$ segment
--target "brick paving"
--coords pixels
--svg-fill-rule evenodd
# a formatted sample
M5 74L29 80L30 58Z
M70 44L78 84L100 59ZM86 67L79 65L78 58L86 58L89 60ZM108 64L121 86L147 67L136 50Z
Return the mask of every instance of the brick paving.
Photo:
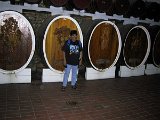
M0 120L160 120L160 75L153 75L149 76L144 76L124 78L116 78L112 79L100 80L87 81L80 77L78 81L78 86L77 90L72 90L69 83L66 91L61 91L61 83L58 82L54 83L47 83L39 84L41 83L23 84L6 84L0 85Z

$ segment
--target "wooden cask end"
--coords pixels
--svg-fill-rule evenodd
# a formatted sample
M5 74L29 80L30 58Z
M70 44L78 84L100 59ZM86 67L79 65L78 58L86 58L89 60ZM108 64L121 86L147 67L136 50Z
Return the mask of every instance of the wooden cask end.
M86 26L87 27L89 28L85 29L85 27L83 27L82 28L83 34L86 30L86 34L84 36L84 59L86 66L90 66L94 68L95 70L100 71L104 71L115 65L118 59L121 49L121 39L119 31L116 25L110 21L96 20L91 23L91 26ZM83 26L83 22L82 25ZM84 25L85 26L85 22Z
M147 27L148 30L150 35L151 42L151 46L150 50L151 50L149 54L148 58L146 62L148 64L154 64L153 59L153 49L154 43L156 39L156 37L160 29L160 26L156 25L152 26Z
M145 27L141 26L136 26L132 28L128 33L126 37L123 51L124 60L127 66L132 69L136 68L144 64L146 61L148 57L150 50L150 36L148 31Z
M153 60L154 64L156 67L160 67L160 48L159 50L160 42L160 29L156 36L153 46L153 51L152 52L153 56Z
M33 56L35 48L35 37L33 29L31 26L31 25L27 19L24 16L17 12L13 11L5 11L0 13L0 50L1 48L0 55L0 72L7 73L13 73L18 72L22 70L27 67Z
M45 28L45 31L43 39L43 53L45 61L50 69L54 71L59 72L61 73L64 69L63 60L63 56L62 47L65 41L69 39L70 30L77 30L78 32L78 37L77 39L81 40L82 44L83 42L83 38L81 30L79 26L79 25L76 20L71 17L67 16L58 16L56 17L55 17L49 21L48 20L47 28L43 27L44 30Z

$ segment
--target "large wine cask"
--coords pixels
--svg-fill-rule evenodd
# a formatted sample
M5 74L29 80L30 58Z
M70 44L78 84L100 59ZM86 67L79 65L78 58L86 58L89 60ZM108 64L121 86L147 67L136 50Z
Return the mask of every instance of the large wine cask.
M95 0L95 1L97 5L97 10L100 12L104 12L108 15L113 15L114 13L114 9L113 0Z
M76 8L81 10L84 9L88 8L91 3L91 0L72 0L75 7Z
M123 51L126 37L128 33L135 25L133 24L123 24L122 22L120 23L121 22L117 23L116 24L120 32L121 38L122 47L121 45L121 51ZM120 66L126 66L124 59L124 57L123 52L121 52L118 60L115 66L116 66L115 76L118 77L119 77Z
M68 0L47 0L50 1L50 4L51 2L53 6L60 7L65 6L63 5L67 4Z
M24 1L30 4L38 4L43 0L26 0Z
M125 40L123 52L124 59L125 63L130 69L134 69L137 68L142 65L145 64L146 61L148 57L150 50L150 36L148 31L145 27L141 26L136 26L132 28L128 33Z
M87 20L83 22L82 21L81 26L84 37L84 50L83 54L84 58L84 64L89 67L91 67L98 71L104 71L114 66L116 63L118 59L121 49L121 39L119 31L116 25L113 23L109 21L99 20L92 20L94 21L88 20L87 22Z
M114 13L118 15L124 15L125 16L129 10L130 3L129 0L114 0L114 4L113 2L114 6Z
M150 50L151 50L149 54L148 58L146 62L148 64L154 64L153 59L153 46L156 39L156 37L158 33L159 29L160 31L160 26L156 25L152 26L147 27L148 30L150 35L151 42L151 46Z
M160 42L160 29L155 38L155 40L153 46L153 51L152 52L153 56L153 60L154 64L156 67L160 67L160 48L159 50Z
M125 40L128 33L135 25L133 24L123 24L123 22L118 22L120 23L116 23L117 26L120 32L121 37L121 41L122 45L121 50L125 49L124 48ZM123 52L121 52L118 60L116 64L116 68L119 69L120 69L120 66L125 66L124 55L123 57Z
M134 16L132 17L137 17L144 18L146 13L146 5L144 1L142 0L133 0L133 1L135 1L130 4L129 9L126 15L127 17ZM129 0L131 1L132 1L132 0Z
M77 9L78 10L83 10L89 7L92 1L93 0L69 0L65 6L66 9L69 10Z
M145 16L146 18L153 19L158 22L160 19L160 14L158 14L160 10L160 4L159 4L155 2L146 2L146 12Z
M85 7L85 11L91 13L95 13L97 10L97 5L94 0L91 0L90 4L86 9Z
M0 50L1 48L0 55L0 72L7 73L15 73L20 71L27 67L27 66L30 62L33 56L35 48L35 37L33 29L31 25L27 19L21 14L17 12L13 11L5 11L0 13Z
M65 41L69 39L69 35L71 30L77 30L78 32L78 38L76 39L81 40L82 44L83 42L83 38L82 34L81 29L77 21L71 17L67 16L59 16L55 17L51 17L51 18L46 20L42 26L41 25L39 29L41 32L39 38L38 36L39 40L38 41L40 42L38 46L37 46L39 50L40 51L43 49L43 51L42 52L39 52L42 59L44 58L45 61L47 65L50 69L59 73L63 72L64 68L63 61L63 56L62 47ZM43 37L40 36L43 35Z

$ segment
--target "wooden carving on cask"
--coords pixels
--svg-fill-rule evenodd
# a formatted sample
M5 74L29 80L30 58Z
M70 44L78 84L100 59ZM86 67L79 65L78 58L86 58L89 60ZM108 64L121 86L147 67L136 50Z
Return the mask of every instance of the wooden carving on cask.
M155 66L160 67L160 48L159 50L160 44L160 31L159 31L156 36L153 46L153 54L152 52L153 56L153 61Z
M128 67L132 69L144 64L149 54L150 48L150 34L149 36L148 31L145 27L141 26L136 26L132 28L129 32L126 38L124 47L123 51L125 62Z
M19 13L12 11L6 11L0 13L0 49L1 47L0 56L0 70L5 73L16 72L17 72L25 68L29 63L33 55L35 47L35 38L33 30L30 24L26 18Z
M61 51L63 45L65 41L69 39L70 30L77 30L79 34L77 39L82 40L82 33L80 28L78 24L73 18L66 16L59 16L55 18L49 23L49 24L45 32L43 43L43 51L45 59L45 60L47 64L51 70L54 70L62 72L64 70L63 61L63 54L62 49Z

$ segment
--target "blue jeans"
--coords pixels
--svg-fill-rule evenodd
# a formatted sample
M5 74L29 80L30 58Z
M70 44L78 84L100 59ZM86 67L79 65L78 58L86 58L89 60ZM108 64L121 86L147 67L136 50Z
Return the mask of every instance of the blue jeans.
M68 79L70 72L71 68L72 70L71 83L71 84L73 87L76 83L77 79L78 65L71 65L67 64L66 66L64 75L63 80L63 86L66 87L67 85Z

